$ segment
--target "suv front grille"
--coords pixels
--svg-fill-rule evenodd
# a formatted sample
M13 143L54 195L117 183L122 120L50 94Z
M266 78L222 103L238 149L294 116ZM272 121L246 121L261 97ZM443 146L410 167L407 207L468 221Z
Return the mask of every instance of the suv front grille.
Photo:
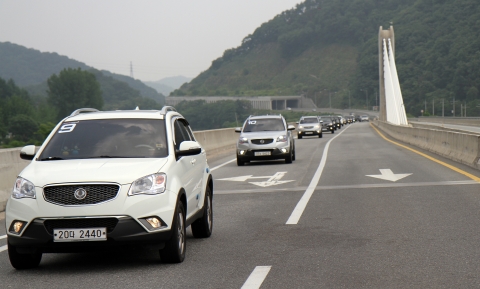
M273 143L273 139L253 139L250 141L254 144L260 145Z
M115 198L120 188L118 185L108 184L90 184L86 185L73 185L51 186L44 188L44 196L46 201L52 203L60 205L72 206L79 205L91 205L101 203ZM75 191L78 189L84 189L86 192L86 196L80 200L75 197Z
M84 219L57 219L45 220L44 225L46 229L49 234L53 234L53 229L66 229L97 228L101 228L106 227L108 233L112 232L115 228L118 222L118 218L86 218Z

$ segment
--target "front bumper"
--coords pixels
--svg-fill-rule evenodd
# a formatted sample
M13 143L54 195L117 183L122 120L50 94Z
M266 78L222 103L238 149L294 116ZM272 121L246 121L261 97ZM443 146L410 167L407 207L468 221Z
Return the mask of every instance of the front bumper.
M285 148L264 149L260 149L252 150L254 149L245 150L237 149L237 156L240 160L244 161L257 160L267 160L284 159L290 155L290 148L288 147L283 147ZM270 155L258 155L258 153L270 152Z
M313 130L314 129L310 130L298 130L298 135L301 136L308 136L317 135L317 136L321 134L322 133L322 129L317 129Z
M8 243L18 248L17 249L26 253L33 252L53 253L56 252L77 252L95 250L95 249L102 250L119 246L132 245L149 245L147 244L161 245L171 237L171 230L158 232L149 233L132 218L128 216L99 216L98 219L115 219L119 221L112 227L107 228L107 241L83 241L61 242L54 242L53 231L50 226L45 223L50 220L62 220L60 219L47 219L39 218L32 221L24 230L23 234L19 236L8 234ZM63 221L74 220L82 220L78 218L66 219ZM95 218L88 218L92 220Z

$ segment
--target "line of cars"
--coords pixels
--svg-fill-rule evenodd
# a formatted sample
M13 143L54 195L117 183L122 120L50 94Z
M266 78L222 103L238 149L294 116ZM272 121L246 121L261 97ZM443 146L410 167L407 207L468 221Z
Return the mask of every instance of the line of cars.
M236 158L238 166L243 166L251 161L262 160L272 160L283 159L288 164L296 159L294 135L291 130L295 130L295 126L288 124L282 115L264 115L262 116L249 116L242 126L235 128L235 132L240 133L236 148ZM355 122L355 118L351 116L332 115L334 116L302 116L297 123L297 135L298 139L308 136L323 137L323 132L325 131L333 133L338 129L347 124Z

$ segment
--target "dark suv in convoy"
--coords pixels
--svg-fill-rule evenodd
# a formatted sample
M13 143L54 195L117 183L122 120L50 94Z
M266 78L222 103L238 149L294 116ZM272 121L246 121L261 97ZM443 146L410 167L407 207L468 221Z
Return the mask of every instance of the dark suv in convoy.
M329 132L334 133L336 129L334 121L331 117L323 117L322 115L322 122L323 120L322 126L322 130L325 131L331 131Z
M290 131L295 129L295 126L287 124L282 115L265 115L263 116L250 116L245 122L242 128L239 127L234 130L241 134L237 143L236 156L237 154L237 165L242 166L246 163L255 160L265 160L284 159L286 163L291 163L295 158L295 145L293 135Z

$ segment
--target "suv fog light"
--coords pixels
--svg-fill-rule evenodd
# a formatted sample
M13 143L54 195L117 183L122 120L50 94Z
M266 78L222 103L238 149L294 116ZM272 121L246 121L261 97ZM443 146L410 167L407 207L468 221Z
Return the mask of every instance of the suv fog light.
M281 149L282 153L286 153L287 151L287 149L285 148L283 148Z
M22 231L26 222L20 221L15 220L10 227L9 232L12 233L19 235Z
M159 228L161 226L161 222L156 218L148 218L146 219L149 224L154 228Z
M240 150L239 153L239 155L244 155L245 153L245 151L244 150Z
M140 219L139 219L140 221L147 229L152 230L157 230L166 227L166 225L160 218L155 216L150 216L152 217L148 217Z

